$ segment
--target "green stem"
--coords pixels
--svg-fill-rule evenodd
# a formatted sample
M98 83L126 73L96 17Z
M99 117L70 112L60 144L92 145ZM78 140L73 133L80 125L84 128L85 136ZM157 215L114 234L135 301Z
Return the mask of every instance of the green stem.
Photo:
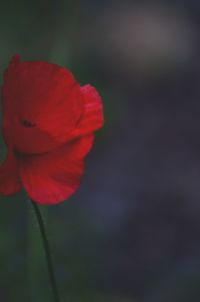
M47 264L52 290L54 297L54 301L57 302L61 302L59 295L58 289L56 281L52 258L50 251L49 244L47 237L47 236L43 219L40 211L39 208L35 202L31 200L32 205L35 212L40 230L41 235L45 252Z

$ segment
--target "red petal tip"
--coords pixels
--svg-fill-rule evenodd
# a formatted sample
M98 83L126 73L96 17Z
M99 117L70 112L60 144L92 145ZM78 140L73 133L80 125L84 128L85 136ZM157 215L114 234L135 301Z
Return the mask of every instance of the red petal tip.
M17 54L15 55L11 58L10 65L15 65L19 63L20 63L20 56L21 55Z

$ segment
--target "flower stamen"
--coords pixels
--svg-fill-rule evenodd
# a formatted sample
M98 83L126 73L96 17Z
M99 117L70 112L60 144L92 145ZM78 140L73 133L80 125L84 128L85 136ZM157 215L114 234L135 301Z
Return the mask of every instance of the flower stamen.
M24 120L22 121L21 122L22 126L24 126L26 128L32 128L36 126L36 124L31 122L32 121Z

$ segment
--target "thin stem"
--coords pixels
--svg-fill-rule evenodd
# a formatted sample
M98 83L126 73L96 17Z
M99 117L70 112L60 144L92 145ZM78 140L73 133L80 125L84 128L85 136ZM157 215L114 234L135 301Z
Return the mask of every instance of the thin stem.
M44 223L41 213L39 209L39 208L35 202L31 200L32 205L34 209L37 219L40 230L44 248L46 257L47 264L52 290L54 297L54 301L57 302L61 302L59 295L59 294L56 281L52 258L50 250Z

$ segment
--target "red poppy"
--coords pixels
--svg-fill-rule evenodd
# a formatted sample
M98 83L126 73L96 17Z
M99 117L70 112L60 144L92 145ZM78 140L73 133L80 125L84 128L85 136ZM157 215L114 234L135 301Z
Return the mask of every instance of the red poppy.
M7 156L0 169L0 192L5 195L9 195L19 191L23 185L31 199L39 203L46 204L54 204L66 199L78 189L84 169L84 158L90 150L92 146L94 137L94 131L102 127L103 123L103 114L101 98L94 87L87 85L81 87L70 72L66 69L57 65L44 62L33 62L31 61L21 62L19 56L14 56L9 66L4 75L4 82L2 88L3 118L3 135L8 148Z

